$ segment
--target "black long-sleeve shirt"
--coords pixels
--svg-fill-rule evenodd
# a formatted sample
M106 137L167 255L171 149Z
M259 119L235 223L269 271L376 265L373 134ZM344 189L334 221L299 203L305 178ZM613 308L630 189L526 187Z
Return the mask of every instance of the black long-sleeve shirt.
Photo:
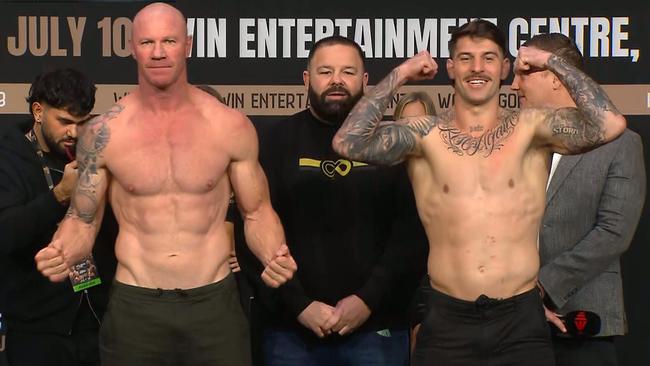
M0 310L9 327L26 331L47 332L66 334L71 331L78 310L81 306L81 293L74 293L69 280L53 284L37 270L34 258L37 252L49 243L59 223L65 215L66 207L58 203L53 193L48 187L42 168L42 162L23 133L17 129L5 131L0 140ZM108 287L115 271L115 262L112 244L117 230L111 214L107 212L104 225L98 236L98 240L94 250L96 262L103 284L89 289L89 297L98 316L103 313L107 300ZM55 185L61 180L65 162L52 154L46 154L45 158Z
M303 328L297 321L297 317L314 299L335 306L338 301L352 294L359 296L373 312L361 329L407 328L408 306L420 279L425 272L427 247L425 235L416 212L412 190L404 166L381 167L350 161L339 156L332 150L331 141L339 126L329 125L314 118L308 109L282 121L257 123L260 145L260 162L268 178L272 202L283 224L288 245L298 265L298 271L293 279L276 291L259 286L261 301L266 307L266 317L274 326ZM239 255L245 250L239 237L238 252L244 271L251 272L250 253ZM256 279L261 266L257 266Z

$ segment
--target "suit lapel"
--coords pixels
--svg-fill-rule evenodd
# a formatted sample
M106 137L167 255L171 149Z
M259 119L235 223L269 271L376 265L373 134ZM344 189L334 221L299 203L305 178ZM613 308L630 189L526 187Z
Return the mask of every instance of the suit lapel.
M565 180L571 171L574 166L582 159L583 155L582 154L578 155L570 155L562 156L559 162L549 185L546 197L546 201L547 205L551 200Z

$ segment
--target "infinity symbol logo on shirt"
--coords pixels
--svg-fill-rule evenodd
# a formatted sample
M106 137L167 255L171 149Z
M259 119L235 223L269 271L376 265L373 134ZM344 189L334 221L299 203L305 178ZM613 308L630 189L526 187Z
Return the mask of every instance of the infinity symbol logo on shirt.
M329 160L321 160L306 158L299 158L299 165L302 167L315 167L320 168L327 177L333 178L337 172L341 176L345 176L351 171L353 167L367 166L367 164L359 162L352 161L345 159L339 159L335 161Z

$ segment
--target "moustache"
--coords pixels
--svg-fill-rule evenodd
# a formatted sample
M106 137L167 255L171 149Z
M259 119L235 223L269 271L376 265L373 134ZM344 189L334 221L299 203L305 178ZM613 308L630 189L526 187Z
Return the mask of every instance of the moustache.
M481 73L473 73L463 79L465 80L469 80L471 79L478 78L487 80L491 80L493 79L489 76L485 74Z
M351 96L351 94L348 90L341 86L333 86L333 87L326 89L324 93L323 92L323 96L327 96L328 94L337 93L344 94L349 97Z

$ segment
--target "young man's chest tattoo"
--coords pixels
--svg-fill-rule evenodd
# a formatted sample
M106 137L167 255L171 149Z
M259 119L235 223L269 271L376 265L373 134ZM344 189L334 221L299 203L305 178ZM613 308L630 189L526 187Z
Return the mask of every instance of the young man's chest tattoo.
M481 132L483 128L471 127L470 133L461 131L450 122L442 123L438 124L439 133L442 140L447 146L449 150L460 156L472 156L478 154L482 154L484 158L490 156L494 150L498 150L502 147L504 142L513 132L518 120L514 115L510 115L501 118L501 123L495 127L488 130L478 136L471 136L471 132Z

